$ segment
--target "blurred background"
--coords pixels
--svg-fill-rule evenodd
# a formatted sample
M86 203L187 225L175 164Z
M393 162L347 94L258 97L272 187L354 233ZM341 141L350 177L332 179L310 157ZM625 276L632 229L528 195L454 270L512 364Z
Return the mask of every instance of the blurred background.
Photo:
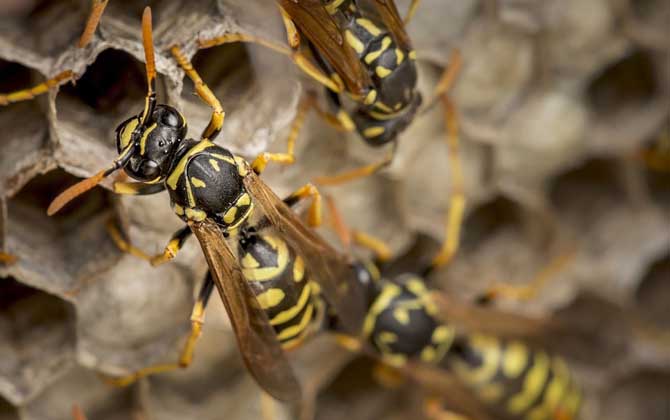
M0 2L0 93L28 87L69 68L79 79L34 100L0 107L0 249L18 257L16 264L0 265L0 419L68 419L73 402L81 405L90 419L240 419L261 418L260 392L243 367L221 302L212 298L194 365L186 370L144 379L125 389L105 385L97 375L122 375L154 363L175 361L188 331L191 306L206 266L195 240L171 263L155 268L118 250L105 232L105 222L115 217L136 245L149 252L160 251L180 222L169 207L167 194L147 197L115 197L105 184L78 200L56 217L46 217L47 204L66 186L105 167L115 157L114 128L141 109L145 92L144 57L140 39L140 15L146 3L152 6L157 59L159 100L177 106L184 114L195 137L208 122L209 109L199 101L166 49L179 43L227 111L224 129L217 142L250 159L264 150L282 151L302 92L315 84L303 78L288 59L261 47L233 44L196 52L196 40L238 31L284 41L282 23L272 2L257 0L182 1L110 1L92 42L82 49L75 47L90 10L90 1L4 1ZM420 90L428 99L455 48L463 55L463 66L451 94L460 116L460 140L467 204L461 247L452 263L428 279L431 286L467 303L496 282L526 283L561 254L574 256L531 300L502 299L494 305L519 314L562 318L598 332L598 345L587 342L567 357L586 393L582 419L670 419L670 20L670 3L664 0L423 0L407 29L419 56ZM442 238L451 185L442 109L438 105L416 119L402 135L394 165L375 176L324 191L333 196L349 225L382 238L409 268L421 266ZM347 353L323 335L291 355L296 368L316 399L317 419L420 419L420 388L410 383L389 389L376 383L369 360ZM311 113L297 142L297 164L285 168L270 167L263 177L281 196L312 179L378 160L386 151L365 146L356 136L337 133ZM631 319L641 320L639 329L622 327ZM292 418L280 408L274 418ZM402 12L410 2L397 0Z

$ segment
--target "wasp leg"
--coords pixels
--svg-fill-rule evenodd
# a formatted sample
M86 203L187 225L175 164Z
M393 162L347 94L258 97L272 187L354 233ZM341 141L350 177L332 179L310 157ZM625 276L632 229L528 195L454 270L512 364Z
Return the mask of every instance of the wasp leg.
M443 104L445 123L447 134L448 155L451 181L451 196L449 202L449 207L446 218L445 239L439 252L434 258L428 271L441 267L449 263L459 248L460 240L460 232L463 220L466 202L464 191L462 168L459 149L459 120L455 106L446 93L452 85L460 68L460 58L453 58L450 67L446 69L436 90ZM458 53L454 53L459 57Z
M0 263L10 265L8 264L13 264L18 259L13 255L2 252L0 252Z
M407 13L403 21L404 21L405 26L406 25L410 22L417 10L420 4L420 0L412 0Z
M73 420L87 420L87 419L83 411L79 405L75 403L72 407L72 416Z
M144 377L154 374L168 372L182 368L186 368L193 362L195 346L201 334L204 322L205 310L214 287L214 283L209 271L202 285L191 315L191 331L176 363L160 364L141 369L133 374L127 376L116 378L105 378L105 381L116 386L127 386Z
M233 33L227 34L210 39L202 39L198 40L199 48L207 48L228 43L241 42L258 44L290 57L301 70L310 77L334 92L341 92L345 89L342 82L333 80L320 69L308 58L303 54L297 50L300 46L300 37L294 23L282 9L282 16L287 35L287 39L291 48L287 47L283 44L252 35L247 34Z
M308 210L308 216L307 221L310 226L317 227L322 224L322 196L316 187L312 184L306 184L285 198L283 201L287 206L292 207L304 199L311 198L312 201Z
M390 389L397 389L405 383L405 378L400 370L387 364L378 361L373 367L372 376L377 383L383 387Z
M152 183L130 182L116 182L113 185L114 191L116 194L131 195L148 195L155 194L161 192L166 189L163 183L150 184Z
M151 266L156 266L171 260L175 257L186 241L190 237L192 233L188 225L185 226L174 233L162 253L154 255L149 255L126 240L121 233L112 220L107 223L107 229L110 236L120 250L150 262Z
M71 81L74 77L74 73L70 70L66 70L53 77L33 87L4 94L0 94L0 106L2 106L17 102L29 100L33 99L37 96L47 92L51 89Z
M391 164L395 155L397 148L397 141L393 141L393 146L391 152L381 161L343 172L339 174L330 176L319 176L314 179L315 183L322 186L329 186L340 185L373 175Z
M214 140L220 132L224 122L225 113L220 102L216 97L208 86L204 82L194 68L191 63L177 46L172 46L171 52L188 77L193 81L197 93L200 98L212 108L212 114L209 123L203 132L201 137L205 139Z
M481 295L477 297L477 303L486 304L500 298L512 299L520 301L525 300L531 300L537 296L541 290L550 281L559 273L564 270L567 265L572 262L575 256L574 250L570 250L562 253L556 257L538 273L534 277L531 281L524 284L495 283L490 287Z
M87 20L85 28L80 38L78 43L78 47L81 48L85 47L91 40L93 36L101 18L105 8L109 0L94 0L93 3L91 12Z

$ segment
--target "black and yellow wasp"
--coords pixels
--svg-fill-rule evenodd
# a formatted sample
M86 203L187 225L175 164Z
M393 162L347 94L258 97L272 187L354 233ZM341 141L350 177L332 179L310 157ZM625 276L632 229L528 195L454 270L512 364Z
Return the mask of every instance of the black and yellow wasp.
M257 177L267 163L275 159L274 154L264 153L251 163L212 142L221 130L224 114L220 103L201 79L177 46L170 50L186 74L194 81L198 95L213 108L211 120L199 140L186 138L187 126L185 118L173 107L156 103L154 59L150 9L146 7L142 20L142 28L148 87L144 108L141 113L125 121L118 127L116 140L119 156L110 167L62 192L50 205L48 213L53 214L75 197L96 185L104 178L120 169L139 182L115 183L114 189L116 193L142 195L168 190L174 211L187 225L175 233L162 254L149 259L154 265L172 259L192 232L198 238L210 269L193 312L193 331L179 364L187 364L192 356L193 346L199 333L205 304L214 286L218 289L230 317L245 364L262 388L270 395L280 400L295 401L300 399L300 386L291 369L281 345L299 337L300 333L278 337L273 326L274 313L266 311L268 303L277 298L271 293L263 296L245 277L245 260L239 265L236 255L236 246L229 248L226 238L235 244L252 244L252 231L269 228L301 257L302 265L294 259L293 270L296 279L300 278L300 266L312 274L319 291L339 315L339 320L345 331L355 334L359 330L365 311L364 303L355 283L347 283L352 271L348 257L336 251L300 221L287 205L312 197L312 223L318 223L320 196L314 187L307 185L299 189L283 202ZM175 366L144 369L132 377L120 379L119 383Z

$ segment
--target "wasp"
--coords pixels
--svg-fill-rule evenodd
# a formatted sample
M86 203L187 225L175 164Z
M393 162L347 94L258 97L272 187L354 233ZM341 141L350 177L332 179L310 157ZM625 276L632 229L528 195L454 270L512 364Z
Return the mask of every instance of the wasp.
M345 331L358 332L365 309L355 284L347 283L351 269L348 256L338 252L301 222L287 205L311 198L310 222L315 225L319 223L320 194L311 184L302 187L282 201L258 178L266 164L277 159L274 154L264 153L251 163L213 142L222 129L224 113L220 103L176 45L170 50L188 77L193 80L197 94L213 109L210 121L199 140L187 138L187 121L179 111L167 104L157 104L155 88L156 71L153 46L151 9L147 7L142 15L142 33L148 89L143 110L120 124L116 131L116 144L119 155L109 167L67 189L54 199L48 209L48 214L54 214L75 197L94 187L106 177L121 169L138 182L115 182L114 191L119 194L146 195L168 190L174 213L185 222L185 226L174 234L162 254L149 258L153 265L172 260L189 236L195 233L208 263L209 271L192 314L193 328L179 365L188 364L199 333L206 302L215 285L229 315L243 359L250 373L268 394L281 401L298 401L301 393L300 385L292 371L264 304L265 300L257 296L236 256L236 249L227 243L250 241L252 229L270 228L300 256L305 269L312 273L322 295L339 314ZM141 371L139 376L168 369L163 366Z

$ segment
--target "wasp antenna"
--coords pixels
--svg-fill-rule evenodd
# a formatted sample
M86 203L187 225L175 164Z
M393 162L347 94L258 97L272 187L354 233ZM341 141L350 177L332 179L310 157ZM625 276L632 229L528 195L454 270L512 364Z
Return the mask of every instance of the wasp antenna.
M74 403L72 407L72 416L73 420L87 420L87 419L81 408L78 404Z
M91 40L93 36L101 18L105 8L109 0L95 0L90 14L87 20L85 28L80 38L78 45L79 49L85 47Z
M73 185L58 195L50 204L47 210L47 215L51 216L61 210L64 206L75 198L98 185L107 175L108 170L102 170L93 176L83 180Z
M147 93L145 101L145 106L141 120L141 125L144 126L147 120L153 111L156 99L155 88L155 79L156 75L154 49L152 31L152 16L151 9L148 5L144 10L142 18L142 32L143 46L145 54L145 62L147 81Z

